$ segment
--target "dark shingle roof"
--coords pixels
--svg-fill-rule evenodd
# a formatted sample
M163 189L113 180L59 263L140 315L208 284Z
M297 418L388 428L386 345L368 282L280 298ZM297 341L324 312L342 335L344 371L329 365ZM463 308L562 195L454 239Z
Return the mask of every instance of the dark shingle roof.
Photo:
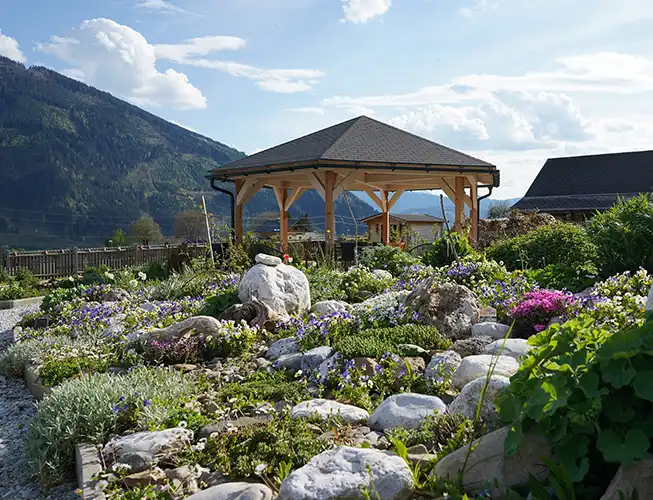
M444 222L444 220L440 218L426 214L404 214L390 213L390 217L404 222ZM364 222L382 215L380 212L360 220L359 222Z
M291 163L318 161L346 161L366 163L394 163L468 167L473 166L494 168L491 164L397 128L365 116L361 116L254 154L223 166L222 168L250 168Z
M629 198L640 192L653 192L653 151L644 151L548 159L524 197L512 207L522 210L571 211L604 210L613 205L618 197Z

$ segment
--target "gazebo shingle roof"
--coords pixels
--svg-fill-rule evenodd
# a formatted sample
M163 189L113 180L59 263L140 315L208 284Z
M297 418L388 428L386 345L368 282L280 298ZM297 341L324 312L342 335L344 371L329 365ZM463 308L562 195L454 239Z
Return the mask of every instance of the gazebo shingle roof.
M251 168L312 161L344 161L366 163L390 163L468 167L472 166L495 168L491 164L397 128L365 116L361 116L240 159L221 167L227 169Z
M604 210L609 208L620 198L629 198L643 192L653 192L653 151L642 151L548 159L524 197L512 207L520 210L565 211L581 211Z

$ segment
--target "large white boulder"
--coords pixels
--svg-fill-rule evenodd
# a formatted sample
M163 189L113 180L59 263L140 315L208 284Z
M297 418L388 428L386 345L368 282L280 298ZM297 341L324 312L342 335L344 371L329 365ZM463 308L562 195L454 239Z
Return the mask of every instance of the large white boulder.
M424 376L427 381L433 384L441 384L450 379L452 375L462 362L462 357L457 352L449 350L434 355L431 359L426 369Z
M501 356L508 356L513 358L518 361L530 351L534 347L529 345L527 339L514 339L498 340L486 346L483 353L495 356L501 352Z
M483 389L486 383L487 383L480 411L480 416L486 423L494 424L500 421L497 412L494 402L501 392L510 385L510 380L502 376L492 376L488 382L485 376L472 381L465 385L459 394L449 405L447 411L452 414L461 414L470 419L474 420Z
M240 482L230 482L221 484L196 493L186 498L186 500L272 500L273 496L272 490L264 484Z
M153 457L170 453L181 450L190 444L193 438L193 432L184 428L171 428L166 430L147 432L140 432L124 436L119 436L109 441L103 449L105 458L115 457L117 458L128 453L141 453Z
M411 393L399 393L391 396L384 400L373 413L369 421L369 426L374 430L383 430L401 427L409 429L417 428L426 417L435 413L442 413L446 411L446 405L440 398L433 396Z
M258 263L247 271L239 284L238 293L239 299L244 303L248 302L255 298L269 306L272 310L281 315L301 314L310 310L311 306L309 283L304 273L294 267L283 264L274 265Z
M504 450L504 444L510 427L503 427L467 445L440 459L432 472L438 479L448 479L458 481L462 472L462 486L465 491L476 491L485 490L489 488L493 498L498 498L505 494L507 488L512 488L527 484L531 474L539 481L546 479L548 473L548 469L542 458L550 459L552 454L546 439L541 437L529 434L524 435L523 441L517 453L510 457L506 456Z
M461 389L470 382L481 377L486 377L492 366L494 366L492 374L509 378L519 370L519 363L513 358L508 356L474 355L463 358L461 365L456 370L452 376L452 383L456 388Z
M392 453L371 449L341 446L315 456L303 467L292 472L282 483L279 491L278 500L294 500L365 499L362 490L365 488L373 492L372 497L379 500L397 500L406 498L414 487L411 471L403 459Z
M314 399L302 402L293 407L291 411L291 416L293 419L302 418L309 418L317 416L326 422L333 420L337 418L345 424L358 425L365 423L370 417L369 413L364 409L351 405L339 403L335 401L326 399Z

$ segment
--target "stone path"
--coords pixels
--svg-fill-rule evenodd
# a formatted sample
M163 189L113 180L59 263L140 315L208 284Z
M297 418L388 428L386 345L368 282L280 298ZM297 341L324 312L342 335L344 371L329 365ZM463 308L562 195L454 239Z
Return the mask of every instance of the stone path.
M25 442L28 427L35 413L33 398L21 379L0 376L0 500L25 500L29 499L60 500L70 500L80 498L73 492L77 485L71 484L66 484L48 491L42 489L36 480L30 476L28 459L26 455ZM13 327L26 309L0 310L0 352L4 351L13 342L12 331Z

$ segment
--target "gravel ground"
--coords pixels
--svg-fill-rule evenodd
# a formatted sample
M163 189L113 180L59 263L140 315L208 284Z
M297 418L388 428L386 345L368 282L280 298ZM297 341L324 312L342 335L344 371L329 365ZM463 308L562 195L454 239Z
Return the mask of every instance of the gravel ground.
M21 379L0 376L0 499L5 500L47 499L52 500L66 500L79 498L74 492L76 484L66 484L45 492L34 479L30 477L28 459L26 455L25 444L26 431L35 413L34 401L32 396ZM35 306L7 310L0 310L0 353L9 347L13 341L12 330L24 312Z

